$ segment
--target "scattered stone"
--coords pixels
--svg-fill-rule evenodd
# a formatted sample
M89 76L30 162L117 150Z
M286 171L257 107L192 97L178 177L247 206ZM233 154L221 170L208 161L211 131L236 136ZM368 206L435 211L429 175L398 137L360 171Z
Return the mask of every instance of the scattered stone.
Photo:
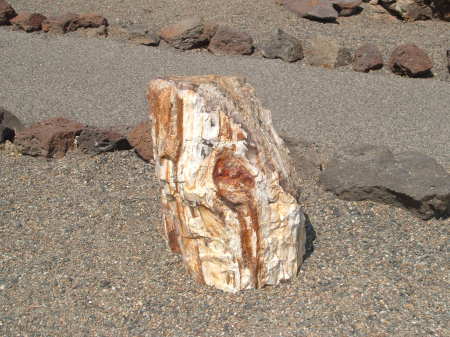
M4 0L0 0L0 25L6 25L10 24L10 20L16 16L17 14L13 7L6 1Z
M301 17L321 21L337 21L338 13L334 7L332 1L328 0L285 0L284 6L291 11L297 14Z
M357 49L354 56L353 65L353 70L359 72L368 72L372 70L377 70L383 68L383 57L381 53L378 48L374 45L370 44L366 44Z
M14 141L15 135L19 131L23 130L24 127L20 120L13 114L7 110L0 106L0 144L7 140Z
M390 12L405 20L409 21L424 20L431 19L433 15L433 11L430 5L431 1L427 0L379 0L379 4L386 8Z
M394 155L388 148L370 145L362 145L345 149L342 153L335 156L329 163L320 178L320 182L327 190L332 192L342 199L347 200L372 200L405 208L423 219L430 219L431 217L444 218L450 216L450 176L443 167L432 158L417 152L405 152Z
M20 131L16 134L15 143L21 153L27 155L60 158L64 156L67 151L73 149L75 146L75 137L79 135L86 125L60 117L57 117L36 123L31 126Z
M160 42L160 37L152 32L149 31L146 27L138 25L135 25L130 28L129 27L128 40L131 42L135 44L141 45L152 46L158 46Z
M214 54L219 55L251 55L254 49L253 40L251 36L244 32L237 31L227 26L222 26L222 25L217 28L216 32L209 43L208 50Z
M127 138L129 142L139 156L144 160L148 162L154 162L153 151L153 145L151 135L151 120L145 120L140 123L128 134Z
M20 12L17 16L10 20L10 22L15 28L23 30L27 32L29 32L38 31L42 29L42 24L44 20L47 20L45 16L39 13Z
M261 50L263 57L274 59L275 58L279 58L287 62L294 62L303 58L303 50L301 42L299 40L280 29L276 29L269 40L263 43Z
M401 75L406 75L410 77L428 77L432 75L431 70L433 66L432 61L425 51L413 44L406 44L398 47L392 52L389 62L389 67L393 73Z
M119 150L128 150L132 148L127 139L126 135L120 133L115 131L91 127L87 127L82 130L80 134L76 138L76 144L77 148L86 153L95 154Z
M318 66L326 68L334 68L347 65L352 62L352 56L350 51L346 48L341 47L334 39L322 36L314 37L310 42L310 48L306 50L306 58L308 63L313 66Z
M52 16L43 21L42 26L43 31L52 33L63 34L67 32L74 21L80 17L76 14L72 13L68 13L58 16Z
M74 31L80 28L97 28L103 26L108 26L108 22L106 18L100 15L93 13L87 13L89 14L84 14L80 15L74 20L73 20L66 30L70 31Z
M178 49L185 50L207 46L209 39L209 35L204 33L205 29L204 23L201 18L197 17L193 17L181 21L175 24L172 24L162 29L159 33L160 37L169 44L173 47Z
M224 291L233 292L278 284L295 277L303 261L306 241L305 217L293 193L298 189L295 172L286 147L274 129L269 110L263 108L250 85L240 78L209 75L201 76L158 79L151 82L148 91L148 99L153 120L152 129L157 175L160 179L163 222L168 245L173 252L180 253L189 272L200 283L213 286Z
M360 6L362 2L362 0L331 0L331 1L337 9L339 13L339 16L350 16L355 14L361 11L361 7Z

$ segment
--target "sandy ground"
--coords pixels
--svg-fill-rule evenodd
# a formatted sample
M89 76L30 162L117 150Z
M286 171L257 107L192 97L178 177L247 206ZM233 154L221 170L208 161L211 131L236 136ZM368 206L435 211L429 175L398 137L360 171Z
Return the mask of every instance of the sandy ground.
M92 157L73 152L60 161L26 157L3 150L0 154L0 336L395 336L449 336L448 220L421 221L403 210L370 202L344 202L321 190L313 179L304 181L300 201L315 230L314 250L295 280L282 285L233 295L195 284L185 272L180 258L168 251L161 235L158 186L152 165L144 163L131 150ZM348 70L332 71L252 57L217 57L201 52L180 53L164 48L135 47L116 41L80 38L74 35L59 37L13 32L3 27L0 31L0 103L29 123L51 116L62 115L95 125L135 124L146 117L145 89L149 80L158 76L214 73L243 75L254 85L261 100L273 113L274 122L281 135L313 141L330 151L347 144L365 142L390 145L396 151L410 149L428 153L449 169L450 119L450 87L443 71L434 79L421 80L400 78L391 74L357 74ZM41 10L46 13L97 11L116 21L150 22L155 28L193 13L232 23L259 38L273 25L306 37L317 33L331 35L354 46L365 40L377 42L387 50L400 41L412 41L427 47L441 70L444 46L449 46L448 23L431 22L407 24L371 18L369 9L358 17L341 19L339 25L326 25L299 19L268 1L172 1L68 1L50 2L13 1L17 9Z

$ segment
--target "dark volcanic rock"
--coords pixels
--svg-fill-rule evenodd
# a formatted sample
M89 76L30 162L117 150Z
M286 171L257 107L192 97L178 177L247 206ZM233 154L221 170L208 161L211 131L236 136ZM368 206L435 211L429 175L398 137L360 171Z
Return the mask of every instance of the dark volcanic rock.
M407 209L416 215L424 219L437 218L447 218L450 214L450 176L443 167L438 164L434 159L417 152L405 152L394 155L388 148L369 145L364 145L356 147L348 148L332 159L320 177L320 182L327 190L332 192L342 199L349 200L371 200L402 207Z
M34 156L39 156L60 158L64 156L67 151L73 149L75 146L75 137L79 135L86 126L84 124L58 117L36 123L29 127L17 133L14 142L20 152L23 154Z
M302 17L314 20L323 21L335 21L338 16L338 13L334 7L332 1L328 0L287 0L283 3L286 8Z
M432 61L425 51L413 44L406 44L398 47L393 51L389 60L389 67L393 73L401 75L406 75L410 77L428 77L432 75L431 70L433 66Z
M126 135L116 131L103 129L92 127L88 127L83 129L80 134L76 138L76 144L79 149L85 153L94 154L118 150L128 150L132 148L127 139Z
M226 26L218 26L216 31L209 44L208 50L214 54L219 55L247 55L252 54L254 49L252 37L246 33L238 31Z
M20 120L14 115L12 113L1 107L0 108L0 144L7 140L13 141L16 133L22 130L24 127Z
M76 14L72 13L66 13L66 14L58 16L52 16L47 18L42 24L42 30L46 32L48 32L62 34L66 33L69 29L69 28L73 23L73 22L79 18L80 17Z
M262 55L267 58L279 58L287 62L294 62L298 60L303 58L303 50L301 42L299 40L280 29L276 29L268 41L264 42L261 47Z
M10 20L10 23L13 24L15 28L21 29L27 32L30 32L37 31L41 30L43 21L47 19L46 18L45 16L39 13L20 12L17 16Z
M383 58L381 53L378 48L374 45L370 44L366 44L357 49L354 56L353 65L353 70L360 72L368 72L374 70L381 69L383 66Z
M8 2L4 0L0 0L0 25L5 25L9 24L11 19L15 17L17 14L14 9Z
M136 152L140 157L146 161L154 161L153 152L153 146L151 134L151 120L145 120L140 123L128 134L127 138L129 142L134 148Z
M164 28L159 32L159 36L173 47L178 49L185 50L206 46L209 40L210 36L207 34L205 34L205 26L201 18L197 17L193 17L181 21L175 24L172 24Z

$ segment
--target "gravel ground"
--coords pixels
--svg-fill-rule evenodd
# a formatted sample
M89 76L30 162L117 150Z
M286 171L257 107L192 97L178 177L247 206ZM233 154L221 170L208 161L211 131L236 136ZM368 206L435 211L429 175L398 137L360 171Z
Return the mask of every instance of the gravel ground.
M138 159L132 151L120 152L91 157L74 153L61 160L49 160L19 156L0 150L1 175L0 180L1 201L0 228L0 336L298 336L449 336L448 247L449 227L437 220L425 222L411 216L406 211L370 202L352 203L338 200L320 190L312 180L304 182L301 202L316 232L314 251L304 264L297 278L288 283L255 291L246 291L233 295L195 284L185 271L179 257L169 252L161 235L157 183L152 166Z
M403 210L370 202L344 202L321 190L314 179L304 180L300 201L315 230L314 250L293 282L234 295L196 284L185 272L180 257L169 252L161 235L158 185L152 165L143 162L130 150L91 157L72 152L62 160L49 160L18 155L2 149L0 158L0 336L321 336L449 336L449 222L434 220L424 222ZM178 53L164 48L133 47L119 42L80 38L72 34L62 37L10 32L8 28L0 28L0 102L28 123L51 116L62 115L100 126L139 122L146 115L145 90L148 81L157 76L206 73L239 74L247 76L265 105L273 111L274 123L282 135L317 142L325 151L360 141L388 145L397 150L417 150L434 156L450 170L449 144L450 140L450 88L443 67L444 50L450 46L449 24L440 22L400 23L383 17L375 17L367 3L360 16L339 19L340 24L323 24L299 19L269 1L151 1L137 0L55 1L11 1L17 10L39 10L45 14L96 11L119 23L146 23L155 28L195 13L231 24L249 32L259 40L271 27L280 27L303 39L319 34L331 35L353 48L364 41L376 42L387 52L400 42L416 42L431 54L436 65L436 79L417 80L405 79L387 73L357 74L348 70L330 71L254 57L215 57L203 52Z

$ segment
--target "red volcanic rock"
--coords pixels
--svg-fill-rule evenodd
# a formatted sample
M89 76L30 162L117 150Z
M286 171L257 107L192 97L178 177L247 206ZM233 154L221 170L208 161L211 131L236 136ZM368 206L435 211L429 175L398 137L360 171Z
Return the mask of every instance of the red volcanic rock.
M68 13L63 15L57 16L48 17L42 24L42 30L46 32L49 32L63 34L67 32L70 26L73 22L79 18L78 14Z
M4 0L0 0L0 25L6 25L10 23L10 19L14 18L17 15L14 9L8 2Z
M133 146L137 154L144 160L149 162L154 160L153 155L153 146L151 134L151 120L145 120L140 123L128 134L127 139L131 146Z
M248 55L252 53L254 48L253 44L253 40L251 36L246 33L237 31L233 29L226 26L219 26L211 40L209 45L208 50L214 54L221 55Z
M39 13L20 12L18 15L11 20L10 21L16 28L21 29L27 32L30 32L37 31L41 30L43 21L47 19L46 18L45 16Z
M374 45L371 44L367 44L360 47L355 53L353 63L353 70L360 72L368 72L374 70L381 69L383 66L383 58L381 53L378 48Z
M108 26L108 22L106 18L100 15L93 13L89 13L87 14L83 14L79 16L79 17L72 21L67 30L70 31L74 31L80 28L96 28L102 26Z
M338 16L338 13L334 7L332 1L328 0L286 0L284 4L286 8L302 17L315 20L324 21L335 21Z
M36 123L29 127L21 131L16 134L14 143L22 154L34 156L39 156L60 158L64 156L67 151L73 149L75 146L75 137L79 135L86 126L80 123L63 118L57 117Z
M433 66L432 62L430 58L425 51L413 44L407 44L397 47L392 53L389 62L389 67L393 73L401 75L406 75L410 77L418 77L429 76L431 72Z

